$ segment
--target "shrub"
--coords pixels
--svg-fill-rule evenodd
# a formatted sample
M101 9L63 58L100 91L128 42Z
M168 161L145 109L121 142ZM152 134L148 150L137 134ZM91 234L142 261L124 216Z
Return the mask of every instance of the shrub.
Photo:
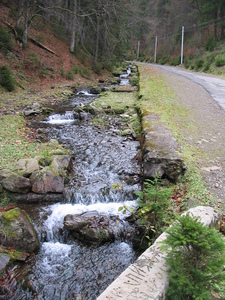
M0 28L0 51L11 50L12 48L12 41L11 36L1 25Z
M102 70L102 64L100 63L93 63L92 68L93 72L100 75Z
M84 67L84 68L80 70L80 75L85 78L89 78L88 79L91 77L92 73L90 69L86 67Z
M211 62L209 61L207 61L203 68L203 72L206 72L210 70Z
M163 186L162 182L157 178L155 178L154 181L150 180L145 180L145 186L143 192L138 190L135 194L139 196L140 200L138 204L140 208L137 213L137 217L140 218L140 222L145 226L147 230L145 233L146 236L150 236L151 240L158 236L161 232L162 228L165 224L168 224L173 217L173 212L170 199L173 193L173 187L167 187Z
M80 70L80 67L78 65L74 65L73 70L74 74L79 74Z
M15 29L17 33L17 38L21 43L22 41L23 33L24 31L23 27L19 26L18 26L16 27L15 28Z
M0 70L0 82L1 86L5 88L7 91L11 91L15 90L15 80L12 71L6 66L2 66Z
M216 38L215 40L214 36L210 35L210 37L209 35L205 44L205 50L207 51L211 51L209 52L213 51L216 45Z
M180 64L181 60L181 57L180 56L172 58L171 63L172 66L176 66Z
M68 70L66 74L66 79L69 80L73 80L74 79L74 75L73 71L69 70Z
M225 272L222 270L225 263L225 244L221 233L212 228L203 225L198 218L194 218L187 214L188 215L179 217L172 227L167 230L168 236L164 243L169 251L167 257L167 263L169 267L169 287L167 293L169 299L176 300L189 299L196 300L213 299L211 292L218 292L222 291L225 278Z
M35 36L35 38L38 42L43 43L45 42L45 36L44 36L40 34L39 34Z
M215 64L217 67L221 67L225 65L225 56L219 55L221 56L217 56L215 60Z
M160 64L163 65L168 63L169 61L169 57L165 56L160 60Z
M139 78L135 76L131 77L129 81L131 86L137 86L139 82Z
M64 76L65 78L65 71L62 67L60 70L60 73L63 78Z
M190 63L188 59L187 59L185 60L184 61L184 66L187 70L190 66Z
M196 71L202 68L204 64L204 60L199 58L198 57L195 61L194 67Z

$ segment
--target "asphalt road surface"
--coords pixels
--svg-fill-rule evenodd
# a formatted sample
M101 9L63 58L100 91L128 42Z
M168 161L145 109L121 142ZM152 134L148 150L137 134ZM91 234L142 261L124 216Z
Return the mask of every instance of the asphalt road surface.
M199 84L207 91L208 91L212 98L218 103L221 108L225 111L225 79L222 79L217 77L196 73L182 70L178 68L167 66L158 65L154 65L152 66L160 68L162 69L185 77L193 81L198 84Z

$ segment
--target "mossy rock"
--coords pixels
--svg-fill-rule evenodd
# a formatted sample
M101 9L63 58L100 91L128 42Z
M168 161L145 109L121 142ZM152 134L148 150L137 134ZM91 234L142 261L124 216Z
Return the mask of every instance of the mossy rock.
M18 251L27 252L32 253L40 248L40 244L38 240L36 231L30 221L30 220L25 211L19 208L15 208L5 212L0 212L0 245L7 247L11 247Z

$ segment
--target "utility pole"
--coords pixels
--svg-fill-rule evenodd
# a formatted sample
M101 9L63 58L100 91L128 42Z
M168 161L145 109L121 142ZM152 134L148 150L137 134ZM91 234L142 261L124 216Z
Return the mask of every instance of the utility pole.
M137 52L137 60L139 58L140 48L140 41L138 41Z
M181 64L183 64L183 56L184 42L184 26L182 26L182 35L181 50Z
M157 46L158 38L156 35L155 42L155 50L154 59L154 63L158 62L157 61Z

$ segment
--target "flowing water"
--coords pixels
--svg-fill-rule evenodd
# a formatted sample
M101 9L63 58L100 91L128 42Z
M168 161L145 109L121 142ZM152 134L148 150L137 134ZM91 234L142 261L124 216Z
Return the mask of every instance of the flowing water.
M21 284L14 284L12 293L9 299L44 299L48 300L67 299L82 299L89 300L94 299L130 264L138 257L133 249L130 241L125 234L123 239L119 238L113 242L97 245L85 244L75 239L63 229L63 219L68 214L79 214L84 212L96 210L100 213L111 215L117 215L124 223L124 228L126 232L126 223L125 219L129 214L129 208L123 214L118 208L124 205L128 208L136 206L134 191L140 189L139 179L140 168L135 157L138 153L139 143L128 137L122 137L118 135L119 128L115 118L108 119L108 128L100 130L91 123L91 115L85 113L81 119L72 111L75 106L88 103L94 100L95 96L86 91L81 91L64 106L60 108L51 115L40 124L48 137L56 139L61 143L70 148L74 156L73 167L73 176L66 186L64 194L60 203L48 205L29 205L23 206L28 212L34 224L41 242L41 248L38 254L30 259L25 265L14 267L13 274Z

